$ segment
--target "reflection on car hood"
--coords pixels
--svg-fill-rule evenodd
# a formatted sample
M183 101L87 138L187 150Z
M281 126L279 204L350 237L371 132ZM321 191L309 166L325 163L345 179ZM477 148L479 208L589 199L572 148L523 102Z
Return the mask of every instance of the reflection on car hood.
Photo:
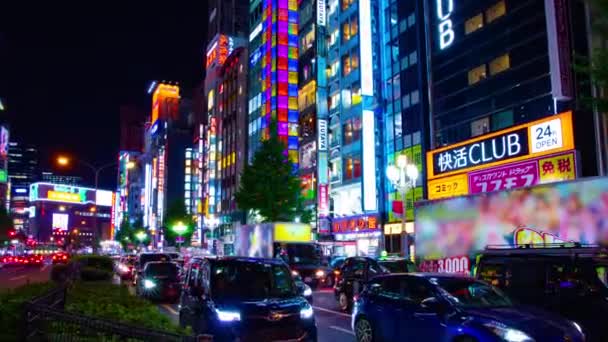
M566 334L572 338L579 333L570 322L563 318L555 314L538 309L529 307L518 306L515 307L477 308L468 308L463 310L464 313L485 321L494 321L504 324L510 328L518 329L525 332L538 341L539 340L550 340L556 338L561 341Z
M286 314L299 314L300 309L307 304L306 300L302 297L298 296L287 298L271 298L262 300L252 301L224 300L215 300L215 304L217 308L227 310L234 310L240 312L242 319L253 318L266 318L271 311L280 312Z

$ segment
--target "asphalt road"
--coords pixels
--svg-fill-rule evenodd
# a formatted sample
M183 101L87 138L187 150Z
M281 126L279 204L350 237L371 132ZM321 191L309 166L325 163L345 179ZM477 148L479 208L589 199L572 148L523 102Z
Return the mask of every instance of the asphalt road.
M350 326L351 316L340 311L337 307L336 301L333 294L333 290L329 289L323 289L325 290L315 291L313 295L313 306L315 310L315 314L318 330L318 342L345 342L354 341L354 336ZM178 323L178 304L159 304L159 309L171 318L174 322Z
M5 289L11 289L28 283L43 282L50 280L50 275L51 265L46 264L40 267L9 266L0 267L0 290Z

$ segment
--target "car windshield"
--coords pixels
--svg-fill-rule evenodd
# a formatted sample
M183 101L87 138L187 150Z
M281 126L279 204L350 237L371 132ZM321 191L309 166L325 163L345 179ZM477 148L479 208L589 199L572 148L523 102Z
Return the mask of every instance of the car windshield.
M475 308L498 307L508 307L513 306L512 301L498 289L494 287L481 282L470 279L460 279L437 277L439 278L431 278L431 282L437 285L441 293L450 301L457 306Z
M145 266L148 262L159 261L169 261L170 259L169 255L163 254L142 254L140 257L140 264L141 266Z
M178 268L176 264L170 263L166 263L150 263L146 266L145 273L147 276L156 277L165 277L175 279L178 277Z
M231 261L218 261L213 264L211 272L211 292L214 298L218 300L228 300L232 299L241 300L258 300L276 297L290 297L295 295L295 285L289 270L285 265L268 264L253 262Z
M332 268L337 269L341 267L346 259L347 258L339 257L330 261L329 266Z
M393 273L401 273L416 272L416 270L415 265L405 260L386 260L378 262L380 265L388 270L388 272Z
M286 262L291 265L297 264L316 265L321 265L321 253L318 247L312 244L288 244L280 247L280 249L278 252L279 256Z

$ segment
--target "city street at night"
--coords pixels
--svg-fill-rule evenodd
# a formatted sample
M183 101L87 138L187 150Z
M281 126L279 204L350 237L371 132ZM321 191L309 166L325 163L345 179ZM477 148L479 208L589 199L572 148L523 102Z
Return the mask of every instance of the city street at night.
M608 116L608 0L205 0L154 4L101 2L93 10L58 1L33 5L10 1L2 9L4 29L0 29L0 341L47 341L272 342L283 341L320 342L608 342Z

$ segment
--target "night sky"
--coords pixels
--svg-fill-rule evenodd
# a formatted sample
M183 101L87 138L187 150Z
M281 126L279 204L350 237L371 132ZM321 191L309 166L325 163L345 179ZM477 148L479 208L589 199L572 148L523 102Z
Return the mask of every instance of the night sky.
M0 112L0 119L11 124L11 140L34 143L40 148L40 161L44 169L59 173L80 175L92 184L91 172L81 168L61 171L52 165L53 156L60 152L66 152L97 165L109 163L117 159L119 139L119 105L124 104L137 104L148 113L151 99L146 92L151 80L167 80L178 81L182 87L192 87L203 79L203 60L208 18L205 1L169 2L157 7L149 3L145 6L123 1L120 6L90 7L91 2L81 2L81 8L59 8L54 1L51 7L41 9L36 2L37 12L22 10L2 13L4 22L0 34L0 95L8 112ZM102 172L100 186L111 188L115 187L116 171L109 169Z

